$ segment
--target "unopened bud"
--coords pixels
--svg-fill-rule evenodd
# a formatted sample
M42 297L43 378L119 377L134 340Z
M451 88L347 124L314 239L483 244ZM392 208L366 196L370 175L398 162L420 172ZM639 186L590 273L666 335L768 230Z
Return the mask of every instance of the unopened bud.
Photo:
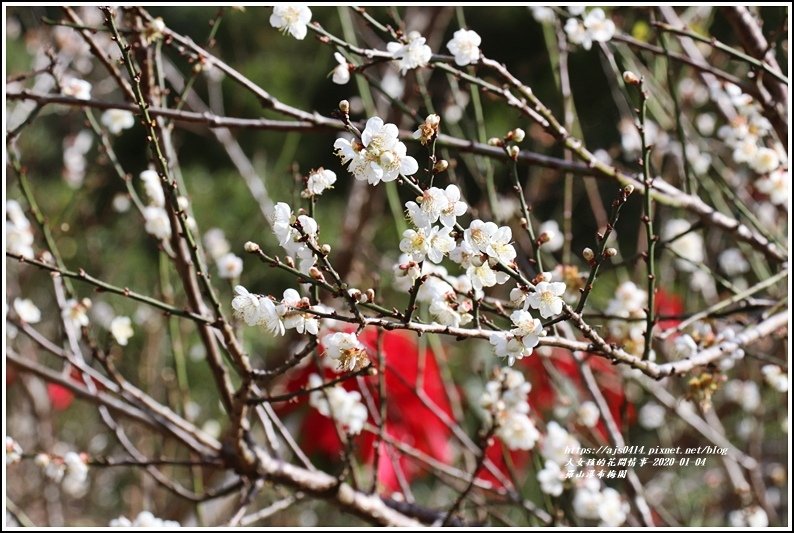
M350 110L350 104L348 100L341 100L338 105L339 110L346 115L349 114Z
M357 302L361 300L362 295L361 291L355 288L348 289L348 294L351 298Z
M607 257L612 257L616 256L618 252L617 251L615 248L611 247L605 250L604 255Z
M35 457L34 461L36 465L42 468L46 467L50 462L50 458L47 454L43 453L38 453Z
M623 189L624 194L627 196L631 195L634 191L635 187L631 184L627 184Z
M526 135L524 130L520 128L516 128L508 134L508 138L517 143L521 143L525 139L525 135Z
M594 253L592 249L588 247L587 247L582 251L582 255L585 260L589 262L593 260L594 258Z
M324 276L320 270L315 266L312 266L309 270L309 274L311 278L319 281L323 281L325 280Z
M518 146L513 145L513 146L508 147L507 152L508 154L513 160L517 160L520 151L518 147Z
M487 142L488 145L495 146L503 146L504 144L504 140L497 137L491 137Z
M375 293L374 289L370 288L365 291L366 302L370 302L368 303L374 302L375 298Z
M436 174L442 173L442 172L446 171L449 166L449 162L444 159L440 159L442 160L437 161L433 167L433 172Z
M296 267L295 266L295 263L292 257L288 256L286 256L284 260L284 263L288 266L292 268Z
M545 232L543 232L538 236L537 241L540 245L547 243L550 239L549 235Z
M640 78L636 74L631 71L623 71L623 79L626 84L631 85L639 85L641 82Z
M244 245L244 250L249 253L256 253L260 251L260 246L256 243L252 241L247 241Z
M321 253L326 256L330 254L331 250L331 249L330 245L326 243L327 244L323 244L320 248Z

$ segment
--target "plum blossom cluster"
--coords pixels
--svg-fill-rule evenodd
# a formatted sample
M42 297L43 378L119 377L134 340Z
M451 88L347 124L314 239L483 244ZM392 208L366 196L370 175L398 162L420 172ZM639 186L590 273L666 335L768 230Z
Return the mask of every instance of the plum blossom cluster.
M619 492L611 487L602 487L601 481L596 477L587 477L582 479L576 489L572 505L575 513L578 517L588 520L598 520L601 527L617 527L622 525L626 520L630 511L629 503L624 501Z
M6 250L10 253L32 259L34 256L33 246L34 240L34 236L32 228L19 203L13 199L6 202L6 223L5 234Z
M564 29L569 41L574 44L581 45L585 50L589 50L592 46L593 42L598 42L602 43L610 41L615 33L615 25L613 21L607 17L603 9L599 8L595 8L587 12L583 18L574 17L567 19ZM578 12L571 11L571 15L578 15L582 13Z
M293 258L298 260L300 270L306 274L316 262L317 258L308 243L316 247L319 228L315 219L305 214L295 216L289 205L283 202L275 204L272 219L272 229L281 247Z
M540 320L533 318L527 310L515 310L510 317L514 327L508 332L501 331L492 333L489 340L494 347L496 355L507 359L508 364L512 366L517 359L522 359L532 354L534 349L539 343L539 338L546 335Z
M564 489L564 483L567 478L566 473L572 464L575 453L580 447L579 443L575 437L555 421L551 421L547 426L546 434L542 437L540 452L545 462L543 468L537 472L537 478L541 489L544 493L554 496L560 496Z
M82 130L75 135L66 137L63 142L63 168L62 175L66 183L72 188L77 189L82 185L84 180L87 166L86 157L92 146L93 142L93 134L88 130Z
M530 407L526 399L531 387L520 371L507 368L497 369L494 379L488 382L480 399L480 405L485 411L486 422L495 426L495 435L502 440L507 447L512 450L531 450L540 438L540 434L529 416Z
M274 335L283 335L287 329L294 329L299 333L317 335L319 330L319 322L316 316L311 313L312 308L307 297L303 297L294 289L289 288L284 291L282 300L277 302L271 297L251 293L244 287L239 285L235 287L235 296L232 301L232 307L236 316L240 318L249 326L262 326L270 333Z
M344 332L335 332L324 335L322 339L322 344L324 348L325 360L326 366L333 367L338 371L343 372L351 372L361 370L370 363L366 349L354 333Z
M360 139L349 140L344 138L337 139L334 144L335 151L342 163L348 165L348 170L356 179L367 182L372 185L376 185L380 182L387 182L394 181L400 174L408 176L415 174L419 168L416 159L407 155L407 147L398 139L399 131L396 125L384 122L380 117L372 117L367 122Z
M6 434L5 439L5 461L6 465L17 463L21 461L24 451L19 443L14 439Z
M625 281L615 291L614 296L609 302L605 311L608 316L615 317L608 322L610 336L615 340L623 343L625 350L629 353L639 354L643 353L644 345L645 324L642 319L646 318L647 293L631 281Z
M348 391L338 385L315 390L310 395L310 405L316 409L322 415L333 419L347 434L356 435L360 433L368 417L367 407L361 402L361 393L357 391ZM318 374L311 374L309 378L309 385L311 389L323 387L323 380Z
M174 528L181 527L180 523L176 521L162 519L155 516L149 511L142 511L132 520L124 516L121 516L108 522L109 527L124 527L147 528Z
M90 299L86 298L79 300L71 298L64 303L61 313L62 320L66 329L73 335L77 335L82 327L87 327L90 322L87 312L92 308L92 303Z
M37 454L34 459L35 464L42 469L46 477L56 483L60 483L63 490L67 493L75 497L82 496L86 492L88 484L88 468L85 455L69 451L62 456L51 455L44 453Z

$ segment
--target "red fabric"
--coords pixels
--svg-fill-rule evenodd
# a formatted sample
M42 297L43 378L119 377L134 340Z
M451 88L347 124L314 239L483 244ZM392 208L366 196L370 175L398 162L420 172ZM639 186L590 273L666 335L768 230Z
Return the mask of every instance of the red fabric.
M656 292L655 301L655 310L658 315L679 315L683 313L684 307L682 299L676 294L668 292L660 287ZM671 319L666 320L659 320L658 327L662 330L673 328L679 324L682 320Z
M451 410L435 358L431 350L425 350L421 362L419 350L410 333L395 331L383 333L382 347L385 364L386 416L385 432L389 438L406 444L442 462L451 462L450 429L444 424L443 417L451 420ZM343 450L331 420L321 415L314 409L309 409L303 421L302 442L305 451L335 457ZM380 443L378 478L382 488L388 492L399 490L398 476L390 457L394 456L403 476L410 481L421 474L421 466L394 447ZM365 462L373 461L376 435L365 431L355 440L359 456ZM366 347L373 366L378 367L377 353L378 333L375 328L366 328L358 338ZM294 376L287 385L287 390L294 390L306 383L309 374L318 371L311 365ZM379 406L378 376L363 378L375 404ZM423 389L428 405L424 404L415 391L417 376L421 364L423 366ZM359 379L349 379L342 384L346 390L359 390ZM290 410L291 406L281 405L280 410ZM334 372L326 371L328 377L336 376ZM308 398L304 397L301 403L308 403ZM369 422L375 424L371 416Z

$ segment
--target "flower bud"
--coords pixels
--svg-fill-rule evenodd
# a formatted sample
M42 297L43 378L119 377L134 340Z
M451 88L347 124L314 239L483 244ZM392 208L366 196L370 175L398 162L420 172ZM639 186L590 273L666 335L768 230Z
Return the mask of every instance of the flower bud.
M634 186L631 184L627 184L623 189L623 193L627 196L631 195L634 191Z
M348 100L341 100L338 105L339 110L346 115L348 115L350 111L350 104Z
M295 268L295 263L292 257L288 256L286 256L284 260L284 263L288 266L292 268Z
M508 147L507 151L509 156L514 160L517 160L520 151L518 147L518 146L513 145L513 146Z
M433 167L433 172L436 174L442 173L442 172L446 171L449 166L449 162L444 159L440 159L442 160L437 161Z
M504 140L497 137L491 137L487 142L488 145L495 146L503 146L504 144Z
M374 302L375 298L375 293L374 289L370 288L365 291L365 299L366 297L365 303L369 303Z
M609 258L613 257L617 255L617 251L615 248L611 247L605 250L604 255Z
M351 298L357 302L361 301L362 294L361 291L355 288L348 289L348 294Z
M252 241L247 241L244 245L244 250L249 253L256 253L260 251L261 250L260 246L256 243Z
M626 84L635 86L640 84L641 80L636 74L631 71L623 71L623 79Z
M309 270L309 274L311 278L320 281L325 281L324 275L322 273L316 266L312 266Z
M331 248L329 244L324 244L320 247L320 251L321 251L323 255L329 255L331 251Z
M588 247L587 247L582 251L582 255L585 260L589 262L593 260L594 258L594 253L592 249Z
M508 134L508 138L512 140L517 143L521 143L525 139L525 135L526 135L524 130L520 128L516 128Z

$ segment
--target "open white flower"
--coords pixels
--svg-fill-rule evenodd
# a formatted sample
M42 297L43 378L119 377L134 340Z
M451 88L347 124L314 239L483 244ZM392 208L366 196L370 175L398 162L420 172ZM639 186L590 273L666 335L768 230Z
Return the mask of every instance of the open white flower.
M546 433L543 437L540 449L541 454L545 459L556 463L562 465L566 464L570 458L572 450L578 450L580 446L576 438L555 421L552 421L547 424Z
M607 18L602 8L594 8L585 15L583 24L593 42L608 42L614 36L615 30L615 24L611 19Z
M516 327L509 332L518 339L520 339L525 349L525 356L531 355L534 349L539 343L539 338L545 335L542 324L539 320L532 317L529 312L522 310L516 310L511 315L511 320Z
M121 131L134 127L135 121L133 113L127 110L119 109L109 109L102 114L101 121L111 134L116 135L120 134Z
M312 242L316 241L319 226L315 219L307 215L299 215L297 218L298 223L299 223L304 235L306 235Z
M765 380L769 385L779 392L784 393L788 392L789 386L789 382L788 377L779 366L770 364L768 364L763 366L761 370Z
M232 307L236 316L242 318L247 325L252 326L257 325L260 320L260 316L259 299L258 295L251 293L243 286L237 285L234 290L236 296L232 299Z
M430 239L424 227L417 230L407 229L403 232L403 237L399 245L401 251L411 256L412 260L419 262L423 261L430 250Z
M145 221L144 230L150 234L161 240L169 239L171 235L171 226L168 214L162 207L152 205L144 208L142 213Z
M89 82L76 78L68 78L63 82L62 93L67 96L82 100L91 100L91 94L92 86Z
M119 345L124 346L128 345L128 340L133 336L134 332L132 326L132 322L130 318L126 316L117 316L111 321L110 328L111 333Z
M6 240L6 250L10 253L22 256L28 258L34 258L33 244L34 242L34 236L31 226L22 209L19 203L14 200L8 200L6 203L6 212L7 220L5 232Z
M450 235L452 228L448 227L439 228L437 227L432 227L427 239L429 242L429 249L427 253L427 259L435 263L439 263L443 260L444 256L449 254L455 247L455 241Z
M165 198L160 178L156 171L152 170L146 170L140 173L139 177L143 183L145 193L149 199L149 204L158 207L165 207Z
M465 312L460 313L460 305L457 310L451 306L449 302L444 299L433 299L430 304L429 311L435 322L443 325L457 328L471 321L472 318L470 314Z
M511 263L516 257L516 249L510 244L512 240L512 229L506 225L498 228L496 232L491 236L489 244L487 247L486 252L489 256L507 264Z
M775 150L765 147L761 147L756 152L750 163L753 169L760 174L763 174L771 172L777 169L780 164L779 156Z
M309 173L308 177L306 190L309 196L316 196L320 195L327 190L332 188L337 179L334 172L321 167Z
M476 291L480 291L485 287L490 287L499 284L505 283L510 277L503 272L493 270L487 261L478 265L473 262L466 270L466 274L471 281L472 288Z
M478 62L480 57L480 51L479 47L481 43L481 38L475 31L463 29L459 29L453 34L453 38L446 46L454 56L455 62L458 66L463 66Z
M527 301L533 309L537 309L540 313L542 318L548 318L562 313L563 301L561 297L565 292L566 288L565 283L559 282L549 282L543 281L535 285L535 291L527 294Z
M225 279L236 279L241 275L243 268L243 259L232 253L227 253L217 259L217 265L219 277Z
M595 427L600 417L600 411L594 402L590 401L584 401L577 409L576 413L578 422L584 426L590 428Z
M365 347L360 342L354 333L337 332L326 335L322 338L322 344L324 348L326 357L337 361L338 371L356 371L365 367L369 362Z
M357 391L348 391L338 385L311 392L310 397L310 405L315 408L324 416L333 418L348 434L355 435L360 433L368 417L367 409L361 401L361 394ZM321 387L323 383L321 378L316 373L309 376L309 388Z
M291 227L292 219L292 211L289 205L283 202L279 202L275 204L272 216L272 226L273 232L281 246L292 240L295 232L294 228Z
M566 22L564 28L568 41L574 44L581 45L584 49L589 50L592 46L592 38L591 36L584 26L581 20L573 18L566 19Z
M386 182L395 180L400 174L411 175L418 171L418 162L412 157L407 155L407 150L405 144L398 140L399 131L396 125L385 123L378 117L373 117L368 120L360 141L356 140L351 141L343 138L337 139L334 144L335 152L340 158L343 164L349 163L348 169L356 179L375 185L381 181Z
M33 324L38 323L41 319L41 312L35 304L29 299L22 299L16 298L13 303L13 306L15 311L21 320L29 324Z
M335 51L334 57L338 64L332 71L332 80L335 84L344 85L350 81L350 71L348 62L341 53Z
M781 168L770 173L762 178L758 179L755 183L756 189L764 194L768 195L771 203L785 208L788 204L790 196L790 187L789 172Z
M565 479L565 475L558 464L552 461L547 460L543 469L537 472L537 479L540 485L541 491L552 496L559 496L563 490L563 483Z
M599 525L603 527L620 527L626 520L630 511L629 504L622 499L619 492L611 487L606 487L601 493L599 508L598 512L601 522Z
M403 75L409 70L426 66L432 57L432 50L426 43L426 39L417 32L412 30L407 36L406 42L391 42L387 44L387 50L394 58L399 60L399 66L400 70Z
M443 226L454 227L456 222L457 217L461 216L467 212L467 204L463 201L461 201L461 194L459 189L455 184L450 184L443 190L447 200L447 206L441 210L439 218Z
M397 289L404 292L409 290L421 274L418 263L411 258L408 254L403 254L398 261L392 268L394 276L394 284Z
M307 26L311 20L312 15L311 11L306 5L300 4L282 4L275 6L269 20L271 26L280 30L284 33L288 33L298 40L304 39L307 33Z
M473 247L469 242L464 239L458 243L455 249L450 252L450 259L464 268L468 268L473 265L478 266L483 263L481 252Z
M410 201L405 204L409 217L416 227L421 228L426 228L436 222L444 211L449 208L449 201L444 190L435 187L431 187L423 192L422 196L417 198L416 202ZM450 226L455 224L444 224Z
M496 234L499 229L495 223L491 222L484 222L478 219L474 219L470 224L468 228L464 231L464 240L470 244L475 249L484 253L488 253L492 238Z
M278 313L281 318L286 329L295 329L299 334L307 333L313 335L317 335L319 328L319 322L316 316L302 310L309 308L308 300L303 299L295 289L289 288L284 291L282 301L277 308Z
M512 412L509 412L506 417L500 421L496 434L510 450L529 450L533 448L540 437L539 432L530 418L524 414Z
M526 348L521 339L510 333L504 332L495 332L490 335L489 340L490 344L494 347L494 351L497 356L506 358L510 366L514 365L515 360L519 360L531 355L532 350Z
M81 327L89 326L89 320L87 312L91 306L91 302L89 299L85 298L79 301L73 298L65 301L62 311L62 318L65 326L73 331L78 331Z

